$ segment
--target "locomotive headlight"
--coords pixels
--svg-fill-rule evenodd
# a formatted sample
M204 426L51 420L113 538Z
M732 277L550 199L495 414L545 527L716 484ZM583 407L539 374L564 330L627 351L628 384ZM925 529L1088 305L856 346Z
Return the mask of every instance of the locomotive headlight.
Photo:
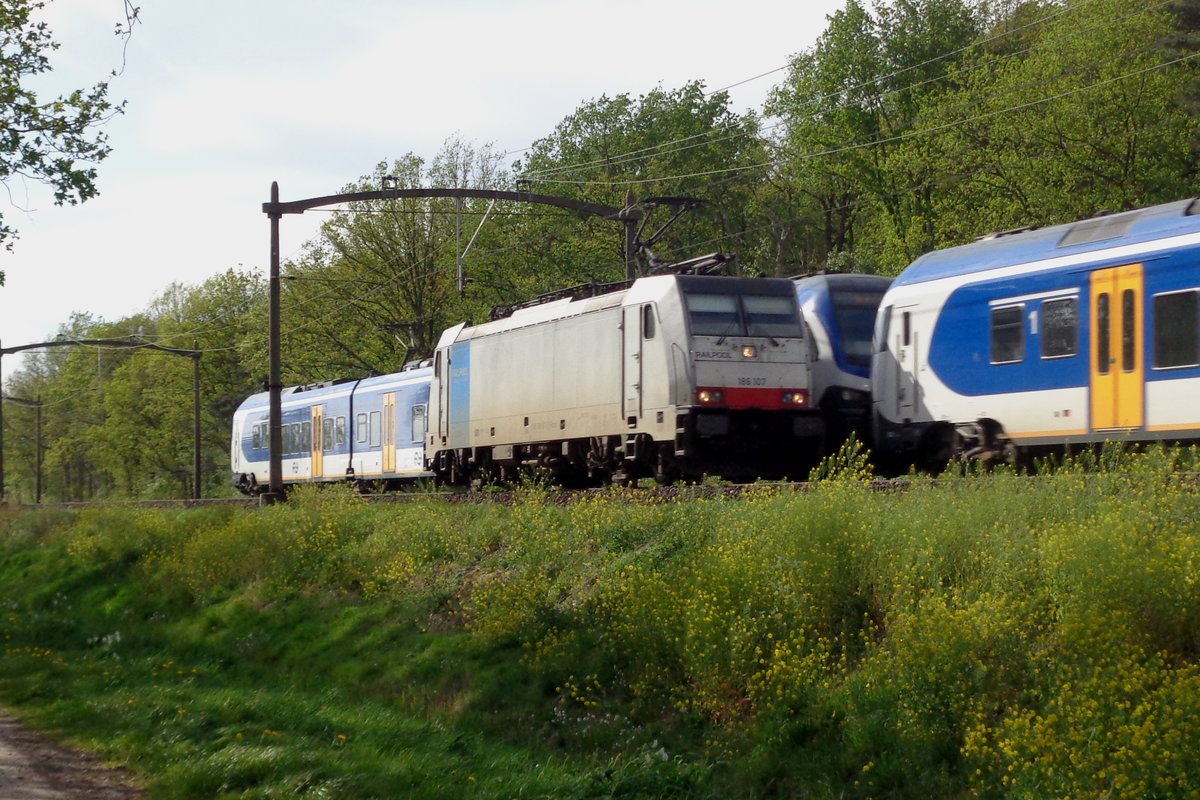
M721 403L723 400L723 392L718 389L699 389L697 392L697 398L700 403L708 405Z
M748 359L753 359L757 357L757 348L753 345L744 345L741 350L742 357Z
M782 395L782 402L784 406L803 407L807 406L808 402L808 395L806 391L802 390L796 390L798 391L786 392Z

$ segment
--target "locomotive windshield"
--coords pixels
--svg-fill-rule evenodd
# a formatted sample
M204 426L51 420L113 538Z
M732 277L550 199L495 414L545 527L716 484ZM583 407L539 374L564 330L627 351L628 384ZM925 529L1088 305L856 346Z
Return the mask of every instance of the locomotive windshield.
M765 336L781 338L802 338L802 329L794 297L790 293L786 295L746 294L687 292L685 296L692 335L734 336Z

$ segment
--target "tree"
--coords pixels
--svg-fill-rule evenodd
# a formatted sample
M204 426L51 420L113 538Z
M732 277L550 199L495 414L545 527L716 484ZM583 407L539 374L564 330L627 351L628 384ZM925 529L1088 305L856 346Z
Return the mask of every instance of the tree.
M35 0L0 0L0 182L7 188L13 178L25 178L51 187L56 205L81 203L97 195L95 166L111 152L100 126L123 109L108 99L108 82L99 82L90 88L78 89L49 101L42 101L29 85L30 79L51 70L49 54L58 47L46 23L34 20L35 13L46 4ZM0 213L0 242L10 249L17 234ZM117 34L127 37L137 18L137 9L126 3L126 24L117 26ZM5 277L0 271L0 286Z
M681 260L715 250L754 251L759 247L751 232L757 225L747 214L761 173L750 168L767 160L758 135L757 115L731 113L726 92L705 93L702 82L693 81L676 90L656 89L635 99L626 94L588 101L557 125L554 133L538 141L514 171L542 193L565 196L611 206L623 206L630 189L639 197L691 195L705 204L682 218L653 252L662 261ZM530 294L591 280L615 280L625 277L623 239L611 221L551 215L531 218L530 224L520 225L519 246L525 268L519 286Z
M908 156L909 149L920 146L917 126L920 112L949 90L947 79L969 45L978 38L982 21L978 11L964 0L898 0L877 5L874 15L860 0L850 0L843 9L830 16L828 27L811 52L794 60L787 82L772 95L767 111L785 118L783 133L776 140L778 170L773 177L786 189L781 194L801 197L807 213L799 215L797 223L817 222L823 232L824 256L852 248L867 252L869 259L902 264L936 244L932 210L937 183L924 163Z
M1180 96L1197 80L1197 67L1161 45L1177 23L1166 9L1131 0L1093 0L1066 4L1060 12L1044 13L1026 52L998 60L981 51L977 61L965 65L956 92L924 110L922 125L933 132L923 153L910 154L942 177L938 203L938 240L956 242L996 230L1069 221L1104 211L1119 211L1187 196L1194 190L1195 160L1189 146L1197 133L1196 119L1188 116Z
M284 296L286 381L303 382L398 369L407 359L431 355L440 332L469 314L456 286L456 263L460 249L465 247L489 204L485 201L448 198L398 199L354 202L333 213L308 251L287 267ZM398 188L494 188L505 180L491 146L477 148L453 136L429 164L412 153L391 163L379 162L372 173L343 188L344 193L379 190L386 182Z

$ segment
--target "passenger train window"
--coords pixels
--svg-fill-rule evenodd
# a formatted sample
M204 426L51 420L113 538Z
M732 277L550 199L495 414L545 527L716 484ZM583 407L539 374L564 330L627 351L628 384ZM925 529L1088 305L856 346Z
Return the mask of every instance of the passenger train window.
M255 425L252 430L252 447L259 450L262 446L262 430L260 425Z
M306 421L300 425L299 442L299 446L296 452L311 452L312 448L312 425L311 421Z
M1024 360L1024 305L993 308L991 318L991 364L1015 363Z
M347 418L339 415L336 419L335 428L335 443L338 447L346 444L347 434Z
M1097 321L1096 325L1097 349L1097 360L1096 369L1099 374L1108 374L1110 370L1111 359L1110 340L1111 317L1110 310L1110 297L1108 293L1101 293L1097 298Z
M1041 340L1042 358L1053 358L1074 356L1078 351L1078 297L1044 301L1041 310L1042 321Z
M366 413L357 414L356 423L357 430L356 439L358 443L366 443L368 436L368 417Z
M334 444L334 419L326 417L323 421L321 435L322 435L321 448L323 452L328 452L333 450Z
M1158 369L1196 366L1200 364L1200 292L1191 290L1177 293L1155 295L1153 303L1154 321L1154 367Z
M370 446L380 446L381 442L381 424L382 414L378 411L374 411L370 413L369 434L369 442Z
M1135 367L1136 335L1134 330L1135 314L1135 296L1133 290L1127 289L1122 292L1122 371L1126 373L1134 371Z
M412 407L412 428L411 432L412 436L411 441L416 442L423 441L427 432L426 419L426 404L417 404Z

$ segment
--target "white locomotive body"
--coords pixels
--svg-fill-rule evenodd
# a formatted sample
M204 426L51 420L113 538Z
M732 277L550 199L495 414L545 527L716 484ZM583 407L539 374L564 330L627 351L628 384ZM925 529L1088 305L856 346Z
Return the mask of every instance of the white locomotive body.
M461 325L445 331L435 352L426 451L430 469L452 484L477 479L512 479L520 467L541 467L563 482L582 484L653 476L663 482L711 475L738 480L799 475L820 456L824 427L811 405L808 351L791 282L781 280L663 275L637 279L628 288L590 297L568 297L520 309L505 318L476 326Z

